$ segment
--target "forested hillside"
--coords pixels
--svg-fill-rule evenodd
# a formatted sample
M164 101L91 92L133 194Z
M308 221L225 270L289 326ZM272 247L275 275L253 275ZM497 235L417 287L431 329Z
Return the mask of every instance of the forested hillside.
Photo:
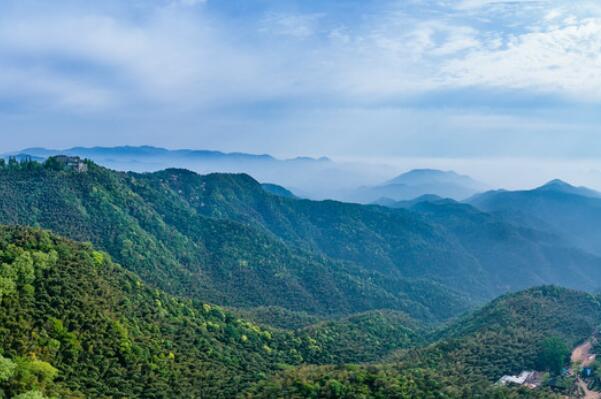
M418 320L434 323L456 316L476 304L508 291L546 283L553 283L593 290L599 287L601 279L601 261L597 258L563 246L555 237L510 224L466 206L460 208L446 207L433 211L393 209L328 201L317 202L272 195L248 175L215 175L202 176L183 170L169 170L148 174L121 173L108 170L89 162L87 172L81 173L57 165L52 158L43 165L33 162L5 166L0 172L0 223L42 226L76 240L92 242L149 284L174 294L234 307L277 306L284 309L332 317L379 309L399 310Z
M7 200L0 203L0 219L6 223L48 226L70 237L93 242L108 253L55 236L40 228L0 227L0 390L7 399L29 392L69 397L224 398L387 397L425 398L435 395L451 398L547 398L556 395L544 386L534 391L500 387L493 384L501 375L530 369L551 370L558 368L545 363L544 348L559 343L568 349L590 336L601 321L601 305L594 295L548 285L504 296L442 328L432 329L493 293L548 280L594 285L597 258L560 245L556 236L509 223L464 204L446 201L416 203L408 210L294 199L271 195L247 175L201 175L175 170L143 175L112 172L88 162L88 171L76 172L50 162L43 165L28 162L6 166L0 173L0 189ZM455 265L459 258L467 263L444 276L443 265ZM227 310L212 303L244 307ZM364 255L370 251L381 260L377 262ZM131 272L114 263L112 259L124 262ZM467 287L473 281L484 281L477 287ZM467 276L462 284L455 283L461 275ZM459 292L446 288L458 284ZM456 260L443 263L445 256ZM442 274L436 281L425 280ZM180 299L162 290L181 295Z
M94 250L89 244L78 244L55 236L44 230L18 227L0 227L0 394L9 399L25 393L74 398L96 397L167 398L215 398L328 397L335 398L374 397L426 398L436 395L451 398L549 398L554 396L545 386L533 391L499 387L492 384L501 374L532 368L545 370L540 355L548 338L554 337L570 347L590 336L601 321L601 306L597 298L588 294L555 287L543 287L505 296L436 333L426 334L419 324L403 315L391 312L373 312L334 322L321 323L293 332L264 329L214 305L178 299L146 285L136 276L113 263L107 254ZM368 360L379 361L370 365L340 365ZM382 362L382 358L393 348L398 352ZM312 362L339 366L310 366Z
M557 342L569 349L591 336L601 320L601 306L597 297L584 293L551 286L546 286L501 297L478 311L461 319L430 337L431 343L421 347L400 351L379 364L347 366L309 366L281 372L251 388L245 398L265 398L280 397L297 398L320 397L351 398L357 397L382 398L530 398L559 398L561 392L544 386L534 389L509 389L492 385L500 376L528 370L544 371L553 367L543 355L548 346Z
M559 235L567 242L575 246L597 255L601 254L599 243L601 239L601 227L599 223L601 216L601 193L582 187L575 187L559 180L555 180L533 190L515 191L491 191L475 196L469 200L469 203L485 211L499 214L518 223L532 226L554 232Z
M172 293L230 306L255 306L270 305L322 314L346 314L373 309L390 308L405 311L415 318L430 321L445 319L466 310L470 303L466 297L438 283L403 276L399 273L392 275L360 263L336 259L317 251L288 244L261 226L238 220L204 215L189 203L179 189L169 187L170 182L189 172L175 171L164 174L137 175L113 172L90 163L88 172L82 173L56 168L51 164L28 163L0 170L0 194L8 200L0 202L0 223L42 226L79 241L91 241L129 269L139 274L144 281ZM224 179L248 181L266 198L296 201L266 194L259 184L248 177L223 175Z
M140 279L109 260L108 256L85 245L59 239L43 230L1 227L0 232L0 360L0 391L9 397L33 389L70 397L137 397L150 398L197 397L224 398L231 397L245 385L278 368L278 364L297 364L303 359L295 347L301 348L310 345L288 333L272 333L212 305L179 300L145 285Z
M234 220L263 228L291 245L364 266L390 276L399 276L436 282L458 289L471 298L491 298L511 290L516 290L547 283L555 283L576 288L594 290L600 287L596 276L601 276L601 259L572 248L554 234L520 226L467 205L449 201L419 203L407 210L324 201L293 200L266 195L251 177L244 175L223 175L217 174L202 176L184 170L168 170L143 176L151 185L166 184L200 213L221 220Z

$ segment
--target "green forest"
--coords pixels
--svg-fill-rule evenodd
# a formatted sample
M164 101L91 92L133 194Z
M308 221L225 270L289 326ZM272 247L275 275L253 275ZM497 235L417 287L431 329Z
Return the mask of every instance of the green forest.
M0 379L0 398L500 398L560 398L572 385L562 374L572 348L593 336L601 321L601 299L593 294L547 284L532 289L528 272L516 276L514 271L521 263L538 261L551 283L563 264L579 272L566 285L594 285L597 258L556 245L555 239L463 205L431 204L412 210L304 200L271 194L247 175L198 175L181 169L145 174L113 172L87 161L88 171L80 173L51 160L45 162L0 163ZM541 388L529 389L495 384L501 376L536 369L546 376ZM510 292L494 299L501 281ZM513 256L503 262L501 252L512 248ZM508 269L503 273L496 271L505 261Z

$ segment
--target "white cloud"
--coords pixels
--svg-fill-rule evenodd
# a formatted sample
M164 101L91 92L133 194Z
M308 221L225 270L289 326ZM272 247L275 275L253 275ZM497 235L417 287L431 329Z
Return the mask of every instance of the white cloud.
M506 48L495 50L481 49L470 53L465 57L449 60L441 70L441 75L445 77L446 84L457 86L484 86L513 89L531 89L547 92L563 93L575 97L583 97L588 100L601 100L601 26L601 19L591 18L547 31L526 33L512 36Z
M13 98L26 100L30 97L36 98L35 102L46 106L72 109L81 111L92 110L116 104L118 100L113 92L99 85L84 81L78 81L62 77L40 68L18 68L0 64L0 93L12 93Z
M48 82L40 85L40 92L49 93L46 87L61 81L63 96L68 96L68 89L76 89L69 104L79 98L89 105L95 103L81 93L84 80L104 87L104 92L113 92L113 98L120 98L120 105L126 102L148 101L191 106L234 99L251 91L259 98L270 92L271 87L256 80L262 60L240 47L229 44L222 30L210 20L199 15L192 16L169 8L157 10L142 21L121 20L109 15L75 15L67 13L49 18L35 15L9 21L0 27L0 52L5 54L4 61L21 75L31 74L34 82L40 75L34 72L42 69ZM64 68L62 64L76 62L76 71ZM106 101L96 101L97 106L108 106L110 96L105 96Z
M432 1L400 2L375 14L366 13L353 22L339 20L325 12L301 13L266 12L242 24L205 12L205 7L193 8L149 6L143 15L132 11L119 13L87 7L75 10L56 6L51 15L30 10L5 14L0 20L0 64L7 73L0 80L5 94L10 93L8 76L13 76L38 101L68 106L78 103L87 108L146 103L188 108L269 101L331 101L341 104L364 104L447 89L489 87L549 92L601 102L600 54L601 22L598 8L554 2L554 8L540 6L550 2L469 0L458 2ZM509 6L511 18L486 11L486 6ZM526 17L513 10L521 4L536 6ZM173 0L169 4L194 5L206 2L197 0Z

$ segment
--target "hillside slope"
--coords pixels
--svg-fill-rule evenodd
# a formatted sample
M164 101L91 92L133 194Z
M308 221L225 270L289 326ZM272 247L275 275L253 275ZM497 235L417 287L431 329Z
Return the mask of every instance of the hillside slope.
M291 200L264 195L253 179L243 175L214 175L200 176L189 172L171 170L144 176L154 185L157 178L166 183L201 214L223 220L234 220L254 226L260 226L291 245L377 270L389 276L401 276L437 282L448 287L454 287L472 298L487 300L507 292L550 283L593 291L600 287L601 259L573 248L553 234L514 224L502 218L450 200L418 203L408 209L394 209L326 201Z
M539 354L545 341L551 337L561 340L572 347L592 335L601 320L601 306L597 298L589 294L551 286L546 286L504 296L487 305L480 310L468 315L430 338L434 342L424 347L400 351L383 363L366 365L330 366L306 366L280 372L269 379L258 383L246 392L244 398L269 398L283 396L290 398L326 397L345 398L364 397L375 398L431 398L435 397L452 398L558 398L563 397L544 386L534 390L502 387L493 384L502 375L535 369L544 370Z
M130 270L136 272L148 283L170 292L224 305L244 307L270 305L322 314L346 314L373 309L390 308L405 311L415 318L432 321L448 318L467 309L469 305L467 298L438 283L422 280L416 274L386 273L392 267L376 267L376 263L362 264L352 259L337 259L313 248L291 245L261 225L237 218L204 213L201 199L187 199L183 190L177 187L186 176L201 177L186 171L172 171L143 175L113 172L90 163L88 172L80 173L33 164L21 167L9 168L0 171L0 194L8 200L0 202L0 223L43 226L75 240L92 242ZM258 183L244 175L215 175L225 181L252 183L249 193L271 201L297 202L265 193ZM448 251L434 249L440 264ZM201 181L188 189L201 190L204 185ZM307 206L322 204L306 201ZM230 205L223 196L220 203Z
M32 387L71 397L228 398L265 373L275 370L278 363L298 363L301 359L292 342L302 347L302 340L293 340L289 333L273 334L211 305L180 300L144 285L140 279L109 260L108 256L85 245L58 238L43 230L0 226L0 355L18 364L40 361L56 369L54 381L39 381L17 373L12 380L0 383L0 389L10 397Z
M556 180L532 190L518 191L493 191L481 194L469 199L469 203L484 211L498 213L519 223L526 224L537 228L550 230L561 236L569 243L597 255L601 254L599 243L601 239L601 227L598 222L601 217L601 194L587 188L571 186L567 183Z
M508 291L551 283L591 290L598 288L601 280L601 261L597 258L563 246L555 237L513 225L469 207L443 203L440 210L399 209L324 201L299 200L270 195L250 176L217 174L201 176L189 171L173 169L149 174L119 173L89 163L87 173L78 173L48 164L25 163L0 170L0 223L33 225L51 229L72 239L91 242L150 284L172 293L224 305L240 307L271 306L329 316L338 316L378 309L397 309L416 319L433 323L456 316L470 307Z

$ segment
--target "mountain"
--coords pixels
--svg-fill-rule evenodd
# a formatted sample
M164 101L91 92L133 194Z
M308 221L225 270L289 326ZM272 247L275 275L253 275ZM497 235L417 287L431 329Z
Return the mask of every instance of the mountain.
M362 187L351 194L351 199L360 202L367 203L376 201L382 198L389 199L393 201L401 201L412 200L418 197L426 195L435 195L441 197L462 200L483 191L487 188L484 184L474 180L468 176L458 174L452 171L444 171L429 169L416 169L402 174L378 186Z
M536 389L505 387L494 384L500 376L528 370L545 371L549 364L542 355L550 342L558 342L569 350L592 335L601 320L601 306L597 297L584 293L551 286L545 286L501 297L477 311L467 315L429 338L424 345L399 351L383 361L366 365L322 366L306 366L282 371L250 388L244 397L248 399L272 398L283 392L290 398L325 397L375 397L424 398L433 397L460 398L561 398L567 394L572 383L566 382L567 391L544 384Z
M241 222L264 227L277 236L302 248L323 253L330 257L368 266L389 276L398 274L437 282L446 286L469 290L468 296L490 298L509 291L549 283L561 284L576 288L596 289L600 286L590 277L599 272L599 258L566 246L560 239L551 234L516 225L467 205L448 200L435 202L422 202L408 209L390 209L374 206L365 206L327 201L318 202L305 200L297 201L276 200L262 195L253 195L252 181L245 187L223 181L224 176L211 176L213 181L188 173L189 181L179 180L174 189L182 192L198 210L208 216L223 217ZM201 195L193 188L204 184L202 207L192 199ZM427 245L428 257L421 251ZM470 288L464 287L466 281L470 281Z
M558 192L594 198L601 198L601 193L583 186L577 187L573 186L568 183L558 179L554 179L545 184L535 190L542 192Z
M545 366L540 364L539 352L544 341L552 336L563 340L569 348L573 348L594 334L601 317L601 305L598 297L579 291L552 286L543 286L499 297L479 310L463 317L439 333L434 344L426 348L400 352L396 358L414 362L421 356L425 362L436 352L444 353L445 362L451 367L458 363L463 364L472 369L477 369L491 381L495 381L505 374L516 374L523 370L543 370Z
M119 171L153 172L169 168L183 168L203 174L214 173L245 173L251 175L261 182L268 182L287 187L291 187L295 193L307 198L321 199L330 198L342 198L341 193L352 188L379 180L387 173L388 169L356 163L336 162L326 157L313 158L304 156L286 159L280 159L268 154L253 154L237 152L228 153L219 151L186 149L170 149L148 146L120 146L116 147L77 147L65 149L28 148L14 153L5 154L5 157L26 154L37 160L42 160L52 156L62 155L77 156L89 159L100 165Z
M472 300L440 283L429 280L419 273L402 273L391 258L419 257L419 248L408 245L411 241L433 246L428 258L421 261L424 267L433 269L442 265L448 250L443 238L427 225L406 214L394 215L382 208L283 198L266 193L259 183L248 176L215 174L203 176L184 170L170 170L149 174L113 172L89 162L87 172L81 173L49 161L44 165L29 163L0 170L0 192L7 201L0 202L0 222L46 227L75 240L92 242L149 284L169 292L223 305L240 307L271 306L323 315L341 315L383 308L405 311L412 317L432 322L451 317L469 308ZM362 228L352 219L355 213L379 228L395 226L397 238L408 242L394 247L394 252L366 262L368 247L389 245L366 227ZM348 228L358 237L367 234L356 246L347 248ZM266 223L273 222L274 231L246 216L246 212ZM328 242L332 253L324 253Z
M443 198L439 196L432 194L425 194L410 200L395 201L389 198L381 198L373 203L375 204L392 208L410 208L422 202L431 202L450 201L454 201L452 200Z
M51 229L72 239L92 242L149 284L171 293L222 305L247 308L268 306L330 318L379 309L400 310L414 319L429 323L446 320L502 293L550 283L594 291L599 288L601 262L599 258L566 246L555 236L515 225L464 204L436 203L423 208L399 209L336 202L291 199L266 193L262 186L248 175L213 174L204 176L185 170L174 169L144 174L115 172L87 162L87 172L80 173L50 161L43 165L32 162L0 170L0 223L33 225Z
M598 255L601 254L599 243L601 239L601 226L598 222L601 217L601 195L595 191L582 187L575 187L559 180L554 180L533 190L515 191L490 191L470 198L467 202L487 212L494 212L517 223L528 225L535 228L550 231L562 237L569 244Z
M369 312L340 320L321 323L296 331L266 329L240 318L236 314L211 304L177 298L144 284L140 278L112 261L108 254L96 250L88 243L79 243L64 239L38 228L0 226L0 395L10 398L29 391L42 392L52 397L209 398L230 398L274 372L301 364L377 359L394 349L411 347L420 342L420 324L398 312Z
M164 148L148 146L123 146L121 147L76 147L60 150L41 148L29 148L19 151L20 153L27 154L43 158L59 155L63 155L78 156L94 160L99 163L110 162L120 162L131 161L136 159L142 164L148 159L161 159L173 157L207 159L245 159L259 162L276 160L275 158L266 154L257 155L244 153L225 153L218 151L181 149L183 150L169 150ZM304 158L304 160L312 161L312 158Z

